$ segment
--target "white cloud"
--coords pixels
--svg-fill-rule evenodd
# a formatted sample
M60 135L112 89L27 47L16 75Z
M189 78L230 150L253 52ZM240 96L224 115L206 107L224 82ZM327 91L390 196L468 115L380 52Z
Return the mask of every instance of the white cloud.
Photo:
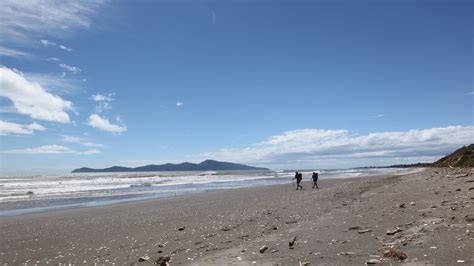
M69 116L66 111L73 109L73 104L56 95L49 93L38 83L27 80L20 72L1 66L0 71L0 97L5 97L11 100L18 113L28 115L34 119L64 123L69 123L70 121Z
M117 125L110 123L108 119L100 117L98 114L92 114L91 116L90 114L88 121L88 125L101 130L114 133L115 134L119 134L123 132L127 131L127 129L125 125Z
M218 160L231 161L264 165L281 165L302 164L311 165L326 160L338 160L342 162L353 159L386 158L409 158L414 159L424 157L440 157L460 147L474 142L474 126L449 126L439 128L419 129L397 132L377 132L364 135L352 135L348 130L332 130L306 129L289 131L280 135L272 136L264 141L243 149L223 149L219 151L199 155L198 159L211 158Z
M65 50L69 52L73 51L73 49L71 48L69 48L63 45L59 45L59 48L63 50Z
M6 47L0 46L0 56L12 57L13 58L22 59L27 58L25 59L32 58L33 56L33 55L29 53L17 50L17 49L8 48Z
M184 105L184 103L182 102L177 102L176 105L178 107L180 107Z
M24 77L31 82L35 82L42 86L46 90L49 92L54 92L60 94L68 94L75 91L80 90L79 81L74 79L65 77L57 74L33 73L23 73Z
M50 57L52 58L48 58L47 61L54 62L61 62L61 60L55 57Z
M114 95L113 93L109 93L101 94L98 93L98 94L93 95L89 98L93 101L99 102L104 101L105 101L109 102L113 100L112 96Z
M333 139L339 138L348 134L346 130L331 130L309 129L301 129L299 130L288 131L280 135L272 136L267 139L260 144L263 145L274 145L289 144L293 145L302 144L308 144L310 143L327 141Z
M34 148L17 149L4 151L3 153L16 154L77 154L86 155L97 154L101 152L99 151L94 149L82 151L73 150L68 147L60 145L56 145L55 144L51 145L46 145Z
M467 95L474 95L474 91L472 91L467 93L465 94Z
M77 74L81 72L82 70L78 67L72 66L62 63L58 65L60 66L59 67L74 74Z
M58 45L54 42L47 40L43 40L45 39L41 40L40 39L40 43L45 47L57 46Z
M104 145L87 141L86 139L80 137L68 135L61 135L62 139L61 140L62 142L71 143L76 143L86 147L103 147Z
M382 118L386 116L383 114L377 114L379 115L375 115L374 118Z
M36 131L43 131L47 129L37 123L28 124L28 125L4 121L0 120L0 135L16 135L33 134L35 130Z
M71 143L78 143L82 141L82 138L77 137L69 135L63 135L60 137L62 137L61 141Z
M108 102L99 102L95 107L95 112L100 113L106 110L108 110L112 109L112 107L110 103Z
M95 112L98 113L102 113L103 111L112 109L110 102L114 100L113 98L112 98L114 94L113 93L109 93L101 94L97 93L99 94L92 95L89 99L97 103L95 107Z
M32 148L18 149L5 151L5 153L22 154L57 154L70 153L74 153L75 151L67 147L59 145L44 145L46 146L35 147L37 148Z
M39 42L45 47L58 47L60 49L65 50L69 52L73 51L73 49L57 43L55 42L43 39Z
M95 149L91 149L89 150L83 151L78 153L78 154L87 155L99 154L101 153L100 150Z
M1 5L0 12L0 35L2 39L14 43L27 43L44 36L61 36L76 29L88 29L91 24L91 18L98 13L98 10L104 5L105 1L85 1L73 0L69 1L55 0L27 1L9 0L4 0Z

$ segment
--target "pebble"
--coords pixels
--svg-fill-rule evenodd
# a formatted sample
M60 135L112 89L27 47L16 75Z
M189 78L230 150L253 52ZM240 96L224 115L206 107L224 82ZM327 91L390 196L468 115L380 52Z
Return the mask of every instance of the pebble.
M147 261L151 258L148 256L142 256L144 257L139 257L138 261L141 262Z
M265 244L264 246L262 246L259 250L260 253L264 253L268 248Z
M359 234L368 233L366 232L370 232L373 230L371 229L366 229L358 231Z
M342 255L355 255L355 253L353 252L342 252L338 254Z
M160 266L168 266L170 261L171 261L171 257L169 256L161 256L155 261L155 265L156 264Z
M370 259L366 261L366 264L369 265L376 264L380 264L381 262L380 260L376 259Z
M295 244L297 238L295 235L289 242L289 247L290 249L293 248L293 247Z
M394 235L399 232L404 231L400 228L398 227L392 230L387 230L386 234L389 235Z

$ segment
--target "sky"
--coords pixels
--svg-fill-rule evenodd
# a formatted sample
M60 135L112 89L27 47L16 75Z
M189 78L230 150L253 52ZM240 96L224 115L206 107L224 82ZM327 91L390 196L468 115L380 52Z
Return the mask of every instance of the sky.
M319 169L434 161L460 147L474 142L474 101L473 2L460 0L346 1L261 1L255 0L197 1L66 1L52 0L24 1L4 0L0 12L0 169L2 174L18 173L66 172L82 166L103 168L114 165L131 166L212 159L280 169Z

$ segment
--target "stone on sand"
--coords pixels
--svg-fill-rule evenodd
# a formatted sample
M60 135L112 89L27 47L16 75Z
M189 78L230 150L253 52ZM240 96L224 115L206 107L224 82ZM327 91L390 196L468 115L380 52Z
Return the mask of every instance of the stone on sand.
M140 262L144 262L149 260L151 258L148 256L141 256L143 257L139 257L138 260Z
M289 242L289 248L292 249L295 244L297 238L295 235Z
M366 264L369 265L376 264L380 264L381 262L380 260L376 259L370 259L366 261Z
M389 230L391 229L387 230L386 234L389 235L395 235L397 233L402 231L402 229L398 227L395 228L391 230Z
M169 256L161 256L155 261L155 265L156 264L160 266L166 266L170 265L171 257Z

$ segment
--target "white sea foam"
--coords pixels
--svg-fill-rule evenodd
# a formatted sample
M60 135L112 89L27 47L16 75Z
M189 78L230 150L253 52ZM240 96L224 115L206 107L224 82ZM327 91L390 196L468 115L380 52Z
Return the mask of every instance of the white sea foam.
M8 202L23 201L34 201L50 199L55 199L105 197L134 195L171 194L181 193L185 191L203 191L215 189L283 183L292 182L294 171L280 171L276 172L266 171L216 171L207 171L205 172L173 172L107 173L76 173L57 175L5 176L0 178L0 204ZM399 169L383 169L372 168L368 169L320 170L320 179L328 178L351 177L388 173L399 171ZM302 171L304 180L310 179L312 172L317 170ZM26 195L30 190L34 195Z
M15 200L36 200L39 198L86 196L109 195L122 195L128 192L123 190L129 189L128 193L134 194L139 193L149 193L149 191L137 191L136 188L157 187L174 187L179 190L179 186L215 183L219 183L240 182L248 180L275 178L273 173L264 174L260 173L244 174L240 173L220 174L213 172L198 173L194 172L190 173L181 173L171 172L169 173L112 173L52 175L36 176L27 176L20 178L3 178L0 182L0 202ZM33 196L24 196L31 190L34 194Z

